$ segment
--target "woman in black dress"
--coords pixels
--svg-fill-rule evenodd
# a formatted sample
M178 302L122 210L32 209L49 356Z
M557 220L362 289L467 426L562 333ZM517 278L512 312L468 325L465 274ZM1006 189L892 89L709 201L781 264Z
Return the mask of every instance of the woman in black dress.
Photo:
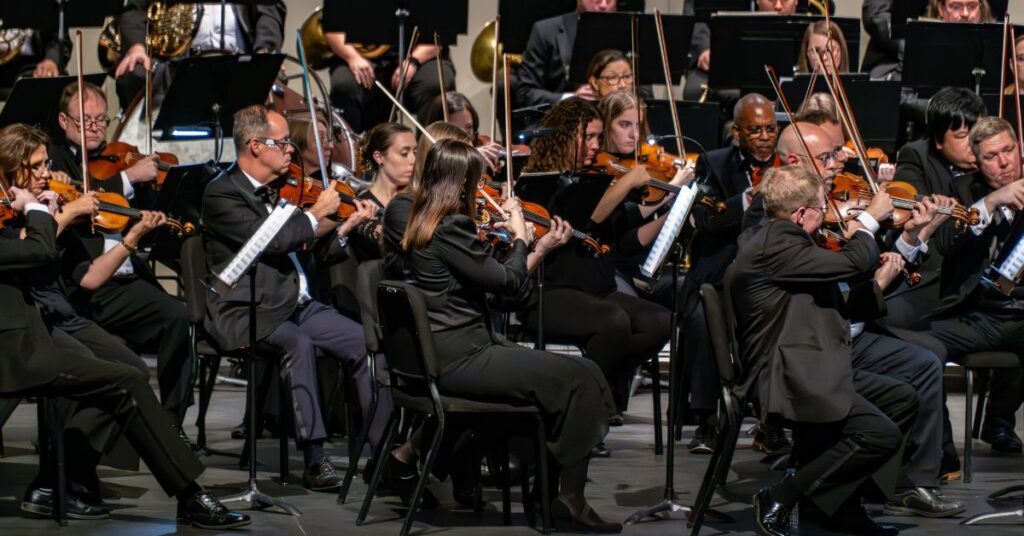
M604 522L589 506L584 495L590 451L607 433L607 420L615 411L603 374L588 360L547 353L512 344L493 334L486 319L488 294L512 299L529 293L528 265L548 251L540 242L529 263L531 240L519 206L514 200L504 204L511 215L506 228L515 239L501 262L492 255L489 247L479 240L473 215L477 185L485 164L478 152L470 145L454 140L442 140L429 150L401 245L411 281L423 291L437 351L443 364L438 387L447 394L481 399L520 400L536 404L543 413L548 431L548 450L559 470L559 492L551 507L556 520L567 527L599 532L619 532L622 525ZM562 228L560 242L567 241L567 227Z
M381 229L384 211L393 199L408 187L412 181L414 167L416 160L416 140L411 129L398 123L381 123L365 134L362 149L363 159L372 183L370 187L359 195L359 198L373 203L378 209L376 217L364 223L354 230L351 236L351 245L359 262L381 258L380 243Z

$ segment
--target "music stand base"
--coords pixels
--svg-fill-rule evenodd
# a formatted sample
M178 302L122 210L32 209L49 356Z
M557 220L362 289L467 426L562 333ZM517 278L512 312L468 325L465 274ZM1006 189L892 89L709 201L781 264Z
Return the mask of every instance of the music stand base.
M625 520L624 523L628 525L635 524L647 518L654 517L659 517L658 514L669 514L673 512L686 512L688 515L691 511L691 508L681 504L672 499L664 499L659 503L644 508L638 511Z
M996 491L988 495L990 499L1004 500L1019 499L1024 499L1024 485L1014 485Z
M961 522L961 525L1011 525L1024 524L1024 508L1020 508L1015 510L998 512L992 512L973 516Z
M220 498L221 503L238 502L240 501L249 503L248 510L263 510L276 509L283 513L293 516L301 516L302 512L292 505L279 499L276 499L259 491L255 480L250 480L248 490L241 493Z

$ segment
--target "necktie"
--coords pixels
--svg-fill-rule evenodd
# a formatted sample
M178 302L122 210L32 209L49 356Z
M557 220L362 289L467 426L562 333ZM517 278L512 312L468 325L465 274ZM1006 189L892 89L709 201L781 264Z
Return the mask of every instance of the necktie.
M259 199L260 199L266 204L273 206L276 204L277 198L277 191L273 189L266 186L261 186L254 191L254 195Z

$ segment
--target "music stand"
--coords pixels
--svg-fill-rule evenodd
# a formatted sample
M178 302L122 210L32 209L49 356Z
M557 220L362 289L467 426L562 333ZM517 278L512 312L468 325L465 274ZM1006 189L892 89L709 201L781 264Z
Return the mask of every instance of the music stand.
M902 39L906 37L906 32L907 24L910 20L914 20L925 15L930 0L891 0L890 29L893 39Z
M64 76L49 78L23 78L16 81L0 114L0 128L15 123L22 123L39 126L52 137L63 134L60 130L57 122L58 104L61 94L68 85L78 82L76 76ZM86 81L100 86L106 78L106 74L89 74L84 76Z
M1001 94L1001 67L1003 31L1003 24L987 23L953 23L926 21L910 21L906 28L906 40L902 80L905 86L914 87L922 98L928 98L941 88L950 86L970 88L980 95ZM1019 33L1024 27L1015 26Z
M721 144L721 119L718 104L709 102L703 103L692 101L677 101L676 105L680 122L687 138L691 138L699 147L692 146L691 140L685 140L687 149L691 151L702 148L705 152L719 148ZM655 137L656 143L664 146L669 153L679 154L678 143L674 136L674 128L671 116L671 110L668 100L656 99L647 101L647 120L650 134Z
M639 84L665 84L654 14L606 13L587 12L580 14L570 64L570 83L573 88L586 82L586 71L593 57L599 52L606 49L615 49L625 52L630 52L632 40L631 20L635 16L639 18L639 73L634 73L639 79ZM689 66L688 50L691 42L695 18L683 15L662 15L672 80L679 80Z
M221 163L217 166L211 162L202 164L177 165L170 168L155 201L153 210L161 211L165 213L179 217L186 221L194 223L200 222L203 192L207 184L222 171L230 167L231 163Z
M711 17L711 48L715 52L709 75L709 85L715 89L740 89L743 93L756 92L768 95L772 90L764 71L765 65L772 65L779 77L793 77L804 33L809 24L825 18L805 15L781 16L770 14L717 14ZM831 19L837 24L846 36L851 65L859 65L860 35L860 19L835 17Z
M175 139L175 129L191 129L189 139L213 137L222 144L223 133L232 131L234 113L244 107L265 102L271 87L274 83L284 58L283 54L236 55L190 57L179 62L153 128L162 130L161 140Z
M870 80L868 74L856 73L840 75L863 138L867 146L878 147L891 155L896 149L896 141L899 135L899 107L902 82L883 80ZM781 83L784 95L794 107L794 111L800 109L811 75L801 74L789 80L785 80ZM823 77L819 76L816 81L815 92L828 92L828 87Z
M413 27L419 27L420 43L432 43L434 33L438 34L441 45L447 47L455 44L458 35L467 33L468 17L468 0L324 0L322 27L325 32L345 32L347 42L397 45L401 55L405 53L407 40ZM394 21L399 30L395 33L389 21ZM376 24L366 24L365 21L376 21Z
M102 27L106 17L120 13L124 4L123 0L45 0L25 2L3 2L0 6L0 28L25 28L58 31L61 35L65 34L65 29L73 27ZM61 17L63 13L63 27L61 27Z

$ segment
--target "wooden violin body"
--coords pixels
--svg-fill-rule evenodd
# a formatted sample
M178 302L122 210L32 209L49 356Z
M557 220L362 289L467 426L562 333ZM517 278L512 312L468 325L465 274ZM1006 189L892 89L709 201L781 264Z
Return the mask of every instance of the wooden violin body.
M305 176L298 164L292 163L284 183L279 192L279 198L302 208L308 207L314 204L323 190L323 181ZM357 199L354 189L348 184L342 181L336 181L334 188L342 201L335 216L338 220L350 217L356 210L355 200ZM378 215L383 215L383 209L378 209Z
M833 188L829 195L829 204L836 210L828 210L825 215L825 224L832 226L838 226L840 222L851 221L867 208L874 196L871 187L864 178L843 172L833 179ZM913 185L900 181L893 181L880 185L892 198L894 209L891 221L885 223L896 229L902 229L912 216L912 211L922 199ZM968 209L959 203L948 209L940 209L938 213L950 215L955 221L958 228L975 225L980 221L977 209Z
M88 168L91 177L102 180L108 179L130 167L141 160L149 156L141 154L137 147L123 142L114 141L106 144L100 154L89 159ZM158 157L157 166L157 175L155 181L158 190L162 185L170 168L180 162L175 154L158 152L154 154Z
M99 209L92 221L93 226L105 234L115 234L122 233L133 219L137 219L141 215L140 211L131 207L127 199L119 194L111 192L95 192L100 204ZM50 179L47 187L58 195L58 201L61 205L78 199L84 194L74 186ZM195 230L195 226L191 223L170 218L167 219L164 225L174 230L179 237L191 235Z

